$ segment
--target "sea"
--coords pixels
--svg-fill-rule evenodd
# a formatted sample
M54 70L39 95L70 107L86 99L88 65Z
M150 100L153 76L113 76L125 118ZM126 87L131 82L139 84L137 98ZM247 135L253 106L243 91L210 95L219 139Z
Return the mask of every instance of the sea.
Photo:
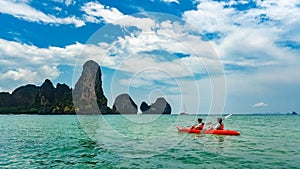
M242 135L236 136L226 136L195 134L178 133L175 126L187 127L196 123L198 116L206 122L215 122L218 116L225 117L224 115L103 115L0 115L0 168L127 168L182 168L186 169L213 168L300 168L300 115L238 115L234 114L223 121L226 129L239 131Z

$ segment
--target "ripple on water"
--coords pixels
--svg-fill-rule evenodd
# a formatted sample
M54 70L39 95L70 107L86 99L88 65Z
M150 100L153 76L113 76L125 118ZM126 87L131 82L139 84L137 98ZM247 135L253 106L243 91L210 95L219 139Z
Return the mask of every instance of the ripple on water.
M299 121L299 117L283 116L233 116L225 122L226 128L235 129L241 132L241 136L225 136L178 134L175 127L177 120L177 116L163 116L154 121L149 124L134 124L128 123L128 119L117 116L105 116L106 120L112 125L115 131L122 134L119 140L115 140L116 137L102 131L98 124L90 123L89 127L95 131L90 133L99 134L103 134L96 137L90 137L84 128L78 121L76 116L0 116L0 131L1 135L0 144L0 168L48 168L169 168L277 168L298 168L300 164L298 159L300 150L299 144L300 136L300 132L297 128ZM180 119L180 124L191 124L191 118L187 117ZM272 132L267 132L266 128L272 128ZM147 118L147 116L143 116L138 119ZM280 125L284 121L286 125Z

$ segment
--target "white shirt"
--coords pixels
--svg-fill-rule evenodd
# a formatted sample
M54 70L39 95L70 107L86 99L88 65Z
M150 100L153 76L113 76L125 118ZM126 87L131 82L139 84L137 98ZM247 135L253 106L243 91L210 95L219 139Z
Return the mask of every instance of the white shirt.
M222 126L218 123L217 123L214 128L215 129L217 129L221 127Z

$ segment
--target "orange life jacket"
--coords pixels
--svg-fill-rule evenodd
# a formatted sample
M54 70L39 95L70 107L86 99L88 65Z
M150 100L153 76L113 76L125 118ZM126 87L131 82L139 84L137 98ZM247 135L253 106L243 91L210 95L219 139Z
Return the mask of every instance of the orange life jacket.
M199 128L201 131L204 127L204 124L202 122L202 124Z
M224 124L220 124L222 125L216 130L224 130Z

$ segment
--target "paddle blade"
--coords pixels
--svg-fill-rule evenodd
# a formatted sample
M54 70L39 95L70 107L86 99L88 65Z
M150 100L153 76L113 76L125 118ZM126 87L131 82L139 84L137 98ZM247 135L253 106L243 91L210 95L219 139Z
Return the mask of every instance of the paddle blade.
M232 114L230 114L224 117L226 118L223 119L226 119L232 116Z

